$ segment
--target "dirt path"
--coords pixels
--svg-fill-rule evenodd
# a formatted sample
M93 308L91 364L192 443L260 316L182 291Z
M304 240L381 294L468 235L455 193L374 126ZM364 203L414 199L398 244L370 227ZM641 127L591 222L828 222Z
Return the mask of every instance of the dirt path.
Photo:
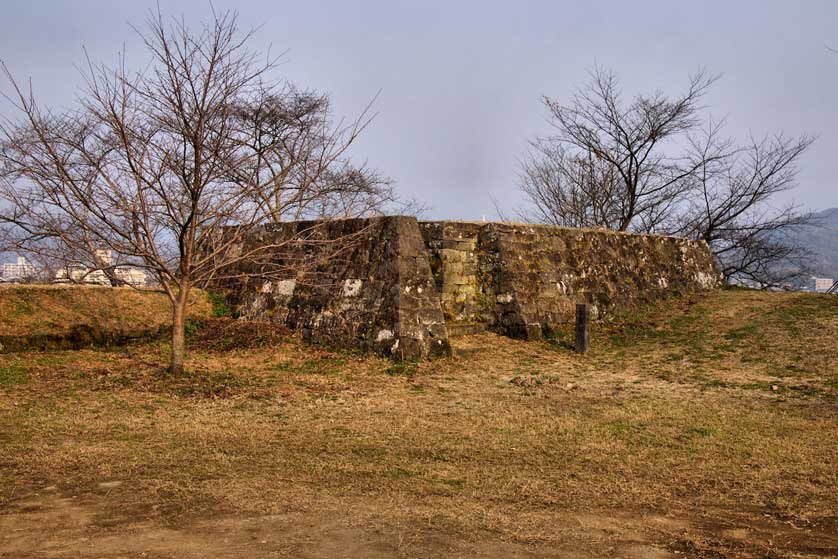
M606 557L643 558L722 557L834 557L838 552L838 538L830 527L799 526L763 515L756 511L706 511L706 516L684 513L676 515L642 514L621 512L577 513L567 511L541 512L544 529L552 531L551 540L560 542L549 546L525 545L500 540L487 533L471 539L417 525L395 526L378 518L368 502L351 510L308 511L284 514L255 516L226 514L199 517L171 526L156 517L153 508L125 511L107 495L110 485L106 483L99 493L67 496L50 487L12 504L0 513L0 556L4 558L104 558L185 559L215 557L258 558L295 557L308 559L347 558L473 557L494 558L583 558Z

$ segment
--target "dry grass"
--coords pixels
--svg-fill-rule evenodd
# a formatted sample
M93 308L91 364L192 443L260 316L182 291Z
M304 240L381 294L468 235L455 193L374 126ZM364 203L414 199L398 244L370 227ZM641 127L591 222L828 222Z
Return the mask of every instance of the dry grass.
M345 515L349 524L399 534L398 555L426 555L433 547L424 533L442 534L477 546L486 539L525 545L530 550L565 548L606 553L620 540L624 553L639 540L685 556L823 556L838 552L838 447L834 444L838 419L838 297L725 291L667 302L596 329L592 354L582 357L565 350L570 336L537 345L483 334L456 341L464 357L416 365L394 365L386 360L300 347L293 339L245 350L192 352L187 376L164 375L165 345L146 345L117 350L8 355L0 369L0 510L50 485L69 495L97 494L103 481L125 481L108 492L117 504L99 514L114 525L139 517L174 526L209 517L308 513ZM745 539L735 535L743 525L750 531Z
M31 336L66 333L74 327L87 326L110 332L153 330L171 323L170 303L164 294L127 288L115 288L99 286L29 285L0 285L0 336ZM204 293L195 289L194 301L191 312L196 316L208 316L211 311L211 306Z

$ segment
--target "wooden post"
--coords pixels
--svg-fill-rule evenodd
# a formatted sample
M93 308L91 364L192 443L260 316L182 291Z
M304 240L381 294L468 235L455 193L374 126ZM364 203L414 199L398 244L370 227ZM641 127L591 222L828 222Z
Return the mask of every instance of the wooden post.
M589 350L590 344L590 305L587 303L581 303L576 305L575 342L575 351L579 353L585 353Z

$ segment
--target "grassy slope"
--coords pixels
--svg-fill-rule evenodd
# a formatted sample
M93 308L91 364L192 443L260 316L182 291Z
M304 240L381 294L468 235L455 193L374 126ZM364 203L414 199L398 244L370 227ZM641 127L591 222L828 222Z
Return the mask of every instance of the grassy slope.
M60 335L70 331L74 326L85 325L112 332L154 330L171 322L169 301L164 294L127 288L114 288L94 286L78 286L0 285L0 336L28 336L50 334ZM204 295L199 291L195 291L193 313L204 316L210 313L210 306Z
M568 352L569 337L537 345L483 334L457 341L469 357L397 367L383 360L300 347L291 341L273 347L225 352L192 352L188 376L161 375L165 345L137 346L118 351L10 355L0 378L0 509L48 484L67 494L95 493L100 480L128 480L108 493L119 505L105 515L118 524L125 510L134 518L173 523L220 514L267 514L306 510L353 511L353 523L396 530L407 539L403 554L421 556L429 552L409 544L423 529L476 541L488 537L538 546L561 546L571 536L606 554L601 532L568 532L565 519L586 512L608 518L688 518L689 526L650 520L639 529L663 547L701 557L788 556L802 549L820 555L838 552L838 447L834 444L838 425L838 297L742 291L721 291L667 302L595 330L592 354L582 357ZM765 523L765 537L742 540L721 535L732 526L744 525L756 535Z

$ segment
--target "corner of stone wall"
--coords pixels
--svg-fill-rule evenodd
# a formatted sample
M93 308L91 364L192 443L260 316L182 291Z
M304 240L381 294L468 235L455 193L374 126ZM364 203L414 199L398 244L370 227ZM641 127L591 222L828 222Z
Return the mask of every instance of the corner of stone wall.
M397 224L398 232L398 304L397 347L393 348L393 356L405 360L417 361L422 359L442 357L452 355L440 297L431 268L428 251L417 220L413 217L399 216Z
M301 231L313 230L318 238L331 240L348 239L345 250L336 258L328 258L314 264L312 269L294 273L282 279L260 275L260 269L248 265L241 279L217 286L228 294L228 301L239 316L252 320L265 320L283 324L300 334L305 341L326 346L371 352L399 360L418 360L447 355L451 352L438 293L431 273L426 251L415 217L383 216L379 217L313 222L296 222L254 229L245 241L250 247L292 238ZM291 254L277 253L276 259L296 257Z

